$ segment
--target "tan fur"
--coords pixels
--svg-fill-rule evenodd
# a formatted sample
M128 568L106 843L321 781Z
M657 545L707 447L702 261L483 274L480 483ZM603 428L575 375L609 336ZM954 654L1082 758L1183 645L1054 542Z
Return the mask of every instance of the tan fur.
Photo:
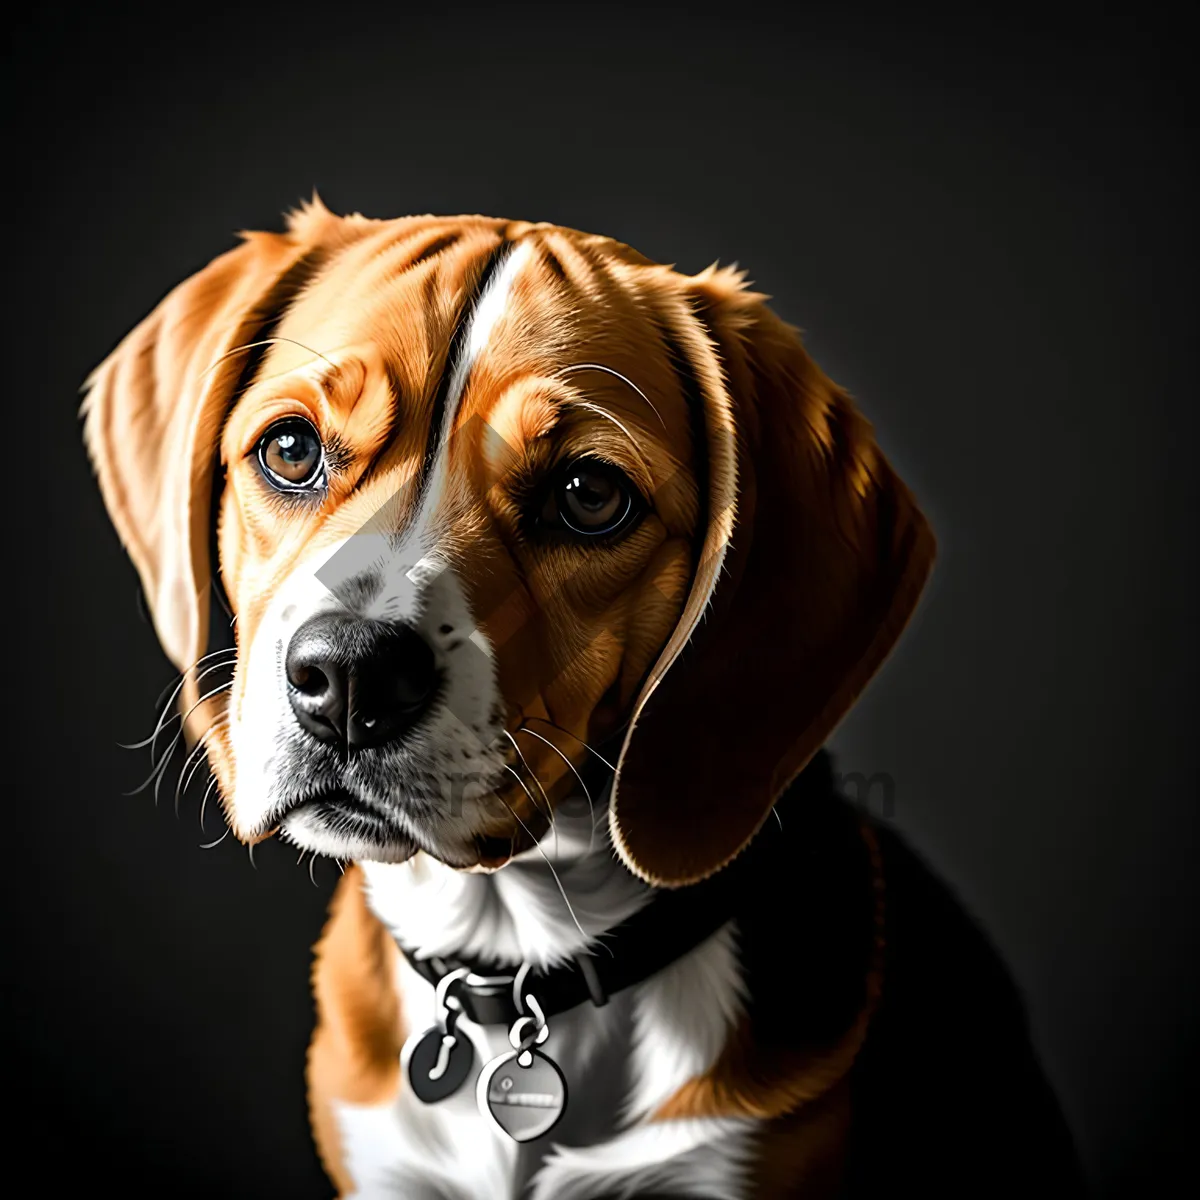
M584 280L605 306L600 312L570 310L571 288L540 262L513 297L507 337L477 364L460 411L452 467L468 487L447 517L446 544L458 561L497 657L502 690L513 706L513 721L529 715L546 717L570 732L557 740L570 753L570 736L595 739L619 719L675 620L690 569L688 543L696 516L694 490L687 482L688 426L670 363L635 319L635 296L658 285L658 278ZM300 559L360 528L385 504L402 518L424 445L450 333L471 283L498 240L501 222L472 221L421 227L415 237L404 221L381 223L347 247L289 311L262 366L261 379L232 409L221 444L227 479L219 526L223 576L238 615L238 644L249 644L267 600ZM551 427L558 437L557 459L583 447L620 465L649 492L666 479L655 513L626 544L596 562L583 550L557 547L541 553L521 541L514 486L546 466L549 447L532 436ZM255 441L272 421L297 412L337 435L349 451L349 466L320 515L281 522L247 459ZM590 240L564 231L527 231L569 270ZM595 360L635 377L665 415L666 429L634 392L605 374L562 369ZM549 746L526 747L529 766L551 788L571 775ZM224 793L231 792L236 769L223 731L216 731L211 752ZM504 799L532 826L541 818L516 785ZM458 241L407 270L405 263L453 234ZM602 409L638 438L637 448L595 409ZM235 714L241 701L241 680L236 678L230 702ZM336 371L303 347L313 347L340 364ZM520 838L510 824L487 832ZM620 258L608 270L628 270ZM370 481L359 483L369 462ZM238 829L249 838L263 831Z
M360 1104L383 1103L395 1093L399 1083L399 1057L405 1034L395 982L398 951L391 936L367 906L360 869L351 866L340 880L331 904L329 921L314 951L313 984L317 1023L309 1050L306 1075L312 1128L322 1164L342 1193L352 1189L342 1161L333 1105L339 1101Z
M933 562L934 539L912 496L883 458L865 418L807 356L797 335L729 274L712 273L700 279L698 313L720 361L727 385L706 402L710 441L727 442L737 459L735 479L709 478L709 516L737 510L726 551L719 559L720 583L696 573L687 613L707 607L703 628L681 622L693 638L689 663L669 675L642 710L622 755L615 799L614 826L623 860L653 883L670 886L696 881L717 870L745 847L767 817L774 801L823 744L891 650L915 606ZM720 741L719 755L692 754L698 729ZM697 795L718 797L717 803L696 804ZM731 421L737 436L724 433Z
M808 359L798 336L729 270L684 276L610 240L560 228L472 217L374 220L334 217L317 202L293 215L286 234L256 234L174 291L96 371L86 405L87 439L112 517L142 577L164 648L185 672L202 653L207 617L209 495L217 447L224 476L219 525L220 574L237 616L238 648L249 646L271 596L298 564L372 521L389 524L409 512L453 330L486 263L503 240L534 244L494 336L472 370L454 431L439 533L493 647L510 729L529 715L547 717L567 732L557 749L579 764L579 739L598 740L629 720L611 814L616 848L631 870L658 885L681 886L719 870L750 841L781 792L823 743L887 655L912 611L933 559L933 536L851 400ZM308 1065L314 1129L329 1174L345 1190L330 1102L382 1100L396 1089L401 1024L393 978L395 946L367 909L353 868L340 885L313 976L320 1019ZM861 1041L879 981L873 975L862 1015L834 1047L761 1047L748 1027L736 1031L714 1069L676 1094L658 1116L749 1114L765 1118L761 1195L783 1195L783 1178L834 1179L846 1110L845 1076ZM528 489L550 466L587 452L620 466L653 500L638 529L602 553L568 544L541 545L523 535L519 517ZM255 474L252 449L273 420L303 414L343 455L323 504L284 511ZM225 729L213 727L207 745L231 825L250 842L271 832L241 823L234 803L237 767ZM556 803L571 778L560 754L542 744L525 748L529 767ZM268 320L283 314L253 380L242 379L244 356ZM497 788L536 834L540 817L524 788ZM235 715L244 700L245 668L240 660L228 704ZM484 831L522 841L509 817ZM636 388L586 363L625 374ZM696 754L697 738L721 753Z

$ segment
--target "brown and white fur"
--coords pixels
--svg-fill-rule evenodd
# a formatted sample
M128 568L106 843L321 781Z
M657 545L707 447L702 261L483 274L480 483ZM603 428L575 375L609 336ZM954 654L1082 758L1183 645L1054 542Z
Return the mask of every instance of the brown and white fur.
M768 933L729 922L697 949L599 1009L586 1005L553 1020L548 1050L564 1068L574 1098L564 1123L543 1142L521 1147L486 1127L470 1087L434 1107L418 1103L401 1083L405 1037L433 1023L433 993L395 948L547 965L602 946L604 933L650 900L655 887L684 887L719 871L745 848L888 654L914 607L933 559L933 536L849 398L810 362L797 336L729 269L684 276L610 240L552 226L478 218L337 218L316 202L293 215L284 234L256 233L171 293L95 372L86 404L87 439L111 516L142 578L162 644L185 676L185 727L207 753L229 825L247 843L276 833L302 849L350 861L317 953L314 980L319 1022L307 1064L314 1137L339 1195L414 1197L819 1196L841 1194L852 1140L851 1073L878 1001L883 973L883 874L876 834L855 822L843 878L867 915L830 941L850 944L851 1003L830 1029L781 1035L758 1020L743 962ZM295 631L317 614L334 611L413 629L432 647L443 690L412 733L354 756L315 742L293 718L285 659ZM531 531L529 511L557 464L586 456L614 465L647 501L629 532L599 547ZM319 495L281 498L265 486L255 451L275 421L299 416L320 434L329 468ZM202 680L213 566L235 613L236 665L227 690ZM464 1024L484 1062L506 1045L505 1032ZM616 746L600 787L580 788L602 745ZM355 812L329 811L328 788L354 796ZM754 985L762 994L787 988L784 967ZM215 479L219 564L209 561ZM805 989L820 993L829 973L814 969Z

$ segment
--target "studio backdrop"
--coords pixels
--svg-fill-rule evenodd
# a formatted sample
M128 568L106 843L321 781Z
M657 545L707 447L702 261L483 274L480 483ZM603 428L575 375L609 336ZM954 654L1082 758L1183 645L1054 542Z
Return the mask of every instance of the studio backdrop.
M9 116L6 538L10 592L5 860L7 1081L24 1132L13 1161L37 1161L50 1181L119 1181L136 1195L327 1196L307 1128L302 1069L311 1021L310 956L338 870L270 842L250 857L223 829L212 802L200 822L202 786L127 796L150 772L148 753L118 749L152 731L158 695L172 680L85 461L76 413L84 377L171 286L232 245L238 229L272 229L315 189L331 210L376 216L470 212L552 222L615 236L653 258L696 272L715 260L738 263L873 421L884 449L919 497L940 539L935 578L897 652L832 742L848 795L900 829L954 887L1000 948L1028 999L1034 1035L1100 1195L1150 1194L1184 1144L1183 1091L1196 1066L1195 679L1195 228L1179 37L1171 31L1038 15L928 19L734 5L722 16L682 7L332 6L191 15L161 7L140 15L39 11L11 28L4 82Z

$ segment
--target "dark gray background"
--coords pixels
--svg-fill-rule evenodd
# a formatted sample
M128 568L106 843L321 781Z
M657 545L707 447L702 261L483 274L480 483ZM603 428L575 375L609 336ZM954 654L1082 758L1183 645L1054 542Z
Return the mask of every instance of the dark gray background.
M814 356L859 398L934 521L942 549L936 579L904 644L835 740L845 767L891 774L897 821L992 932L1028 996L1038 1043L1102 1194L1145 1188L1183 1148L1183 1099L1196 1065L1194 676L1195 231L1182 34L1141 15L1099 22L1092 11L882 19L841 7L777 17L740 3L733 18L617 9L390 5L374 16L340 4L263 13L75 18L48 12L12 27L4 84L9 120L8 585L19 601L8 682L5 943L9 1093L29 1123L24 1154L56 1179L122 1179L135 1193L317 1196L327 1192L308 1141L301 1075L309 1023L308 958L335 875L322 863L315 890L281 845L263 847L256 872L232 844L202 853L193 795L177 821L168 802L123 798L149 764L113 745L145 734L169 670L137 608L135 582L90 482L74 416L81 379L169 287L229 246L234 229L278 226L280 212L318 188L333 209L379 215L462 210L553 221L613 235L687 270L736 259L807 334Z

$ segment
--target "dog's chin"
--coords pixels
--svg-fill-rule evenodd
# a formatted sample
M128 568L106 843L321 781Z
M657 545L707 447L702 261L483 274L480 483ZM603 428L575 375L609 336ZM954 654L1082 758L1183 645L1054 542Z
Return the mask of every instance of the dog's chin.
M512 858L517 849L512 838L483 835L475 837L470 845L451 845L425 837L398 823L397 818L360 800L347 791L337 789L299 803L289 810L279 823L278 832L282 839L304 851L344 861L403 863L420 851L455 869L480 872L497 870Z
M366 859L385 862L404 862L420 849L414 838L385 814L365 804L346 791L336 789L303 801L290 808L279 823L278 831L281 838L304 851L341 860Z

